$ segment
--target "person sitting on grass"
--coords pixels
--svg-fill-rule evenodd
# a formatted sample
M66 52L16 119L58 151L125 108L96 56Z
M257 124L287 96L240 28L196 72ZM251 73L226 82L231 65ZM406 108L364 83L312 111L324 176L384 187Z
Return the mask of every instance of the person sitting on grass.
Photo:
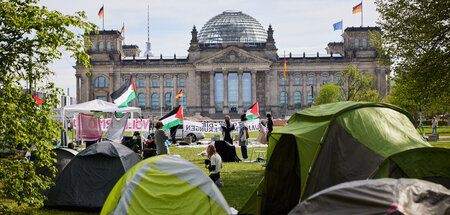
M211 172L210 176L209 176L214 183L219 187L223 187L224 185L220 177L220 174L222 166L222 160L220 156L216 151L215 146L211 144L207 146L207 156L209 160L205 160L205 167Z

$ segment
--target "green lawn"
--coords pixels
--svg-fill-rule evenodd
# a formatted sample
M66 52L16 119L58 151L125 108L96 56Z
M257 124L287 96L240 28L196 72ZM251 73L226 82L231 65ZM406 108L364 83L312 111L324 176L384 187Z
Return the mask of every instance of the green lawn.
M221 175L223 181L226 186L220 189L230 206L238 210L241 209L256 187L257 183L262 178L263 168L262 163L240 162L242 163L224 163ZM204 167L204 157L197 155L206 148L184 148L170 147L170 154L178 154L183 158L195 164L207 174L209 174L207 170ZM74 212L44 209L32 210L25 210L16 207L13 214L26 214L47 215L60 214L67 215L96 214L96 213ZM450 126L437 128L441 136L450 136ZM450 141L445 142L430 142L430 144L436 147L441 147L450 148ZM256 138L259 132L250 132L250 138ZM266 151L267 148L263 147L264 148L255 148L254 151ZM242 158L239 146L236 150L238 156ZM425 126L425 132L431 133L431 128ZM247 149L250 157L252 148ZM8 202L5 200L0 198L0 202ZM274 130L278 130L282 127L275 127ZM253 155L253 160L256 158Z

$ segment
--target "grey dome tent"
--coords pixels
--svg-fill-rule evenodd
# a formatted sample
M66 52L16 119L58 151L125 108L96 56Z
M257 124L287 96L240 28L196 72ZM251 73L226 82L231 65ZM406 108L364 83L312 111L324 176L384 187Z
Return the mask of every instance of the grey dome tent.
M55 166L57 170L56 175L53 179L53 181L55 181L57 177L58 177L74 156L75 156L79 153L77 151L72 149L66 148L56 148L51 151L55 153L50 156L55 159L56 159L56 163L53 165ZM37 168L35 173L39 174L44 175L48 177L51 177L51 173L49 167L45 166L46 167Z
M300 215L345 214L384 214L388 215L411 214L450 214L450 191L441 185L426 181L417 179L395 179L386 178L382 179L354 181L340 184L326 189L311 196L297 205L288 215Z
M101 210L103 204L112 188L124 173L141 160L139 156L131 150L121 144L105 141L94 144L77 154L64 169L56 180L55 186L50 189L48 193L48 198L44 203L46 207L77 210Z
M305 199L317 192L340 183L357 180L367 179L385 159L394 154L411 149L423 147L431 147L417 132L414 125L414 120L410 114L395 106L383 103L353 102L349 101L315 106L298 112L291 117L285 127L271 134L267 154L267 163L262 180L255 191L238 214L286 214L300 201Z

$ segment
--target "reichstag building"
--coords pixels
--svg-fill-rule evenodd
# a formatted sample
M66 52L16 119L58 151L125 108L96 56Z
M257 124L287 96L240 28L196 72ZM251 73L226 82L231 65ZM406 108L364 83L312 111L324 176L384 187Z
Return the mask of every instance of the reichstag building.
M185 116L201 115L220 120L226 113L236 118L255 102L259 102L260 114L272 113L275 118L288 116L311 105L321 86L327 83L336 83L340 77L340 73L350 64L356 65L360 72L370 72L376 79L373 88L378 90L381 96L385 96L387 92L386 76L389 72L389 68L376 62L377 52L369 42L370 38L369 31L380 31L379 27L348 27L342 34L343 42L331 42L326 48L328 54L324 56L309 56L292 57L289 53L286 57L287 67L285 81L283 75L284 57L277 54L276 40L273 36L272 26L268 26L267 30L254 18L242 12L236 11L225 11L209 20L198 32L195 25L191 32L191 38L187 57L179 58L175 55L169 59L152 55L149 42L147 42L147 50L142 57L140 48L135 45L122 45L123 38L118 30L106 31L88 35L93 44L87 51L91 58L91 76L86 76L84 67L76 64L77 96L77 103L98 99L111 101L110 94L133 77L138 97L129 105L141 107L145 116L158 116L168 112L172 107L182 104ZM183 89L183 99L175 99L175 95Z

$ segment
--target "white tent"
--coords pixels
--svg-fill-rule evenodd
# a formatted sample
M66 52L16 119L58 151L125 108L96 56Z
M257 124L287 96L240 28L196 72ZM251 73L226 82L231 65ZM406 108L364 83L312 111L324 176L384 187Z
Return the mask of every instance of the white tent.
M83 103L67 106L64 107L64 112L65 114L76 113L81 113L102 112L116 112L114 111L121 112L141 112L141 109L138 107L123 107L119 108L117 104L112 103L101 100L95 99L97 100L94 100Z
M141 115L141 108L137 107L120 107L116 104L96 99L97 100L92 100L87 102L68 106L61 108L61 111L62 119L66 119L66 117L69 117L77 113L81 113L104 112L137 112ZM61 141L62 141L63 145L67 145L67 134L65 134ZM67 128L67 124L66 120L63 120L63 125L66 130ZM133 119L133 115L131 115L132 117Z

